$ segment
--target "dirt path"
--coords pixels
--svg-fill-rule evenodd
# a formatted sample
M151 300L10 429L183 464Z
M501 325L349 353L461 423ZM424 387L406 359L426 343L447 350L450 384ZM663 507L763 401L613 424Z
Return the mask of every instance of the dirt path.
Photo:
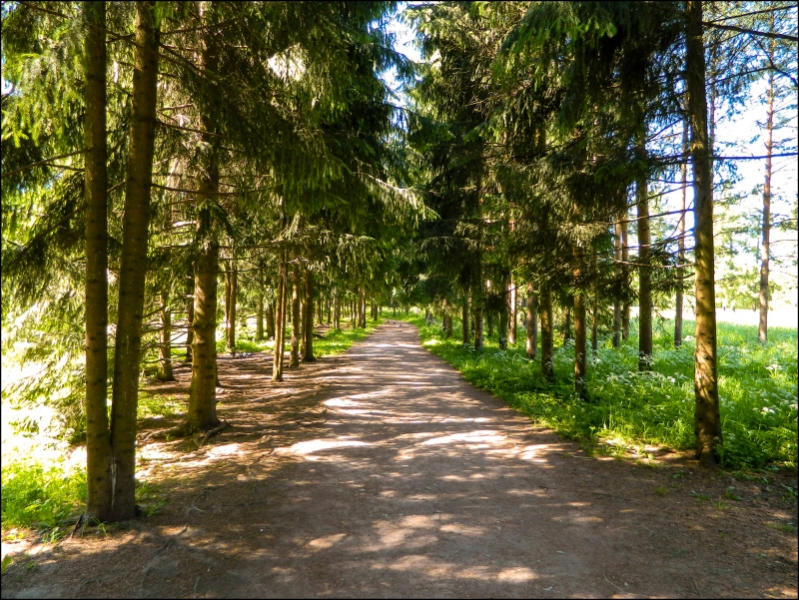
M234 426L203 448L186 453L187 441L147 445L143 468L169 492L169 504L156 516L136 521L110 535L67 541L36 556L29 572L16 564L3 580L3 597L77 596L184 597L796 597L796 532L784 523L796 523L796 508L755 486L697 471L689 462L649 469L621 461L586 457L575 444L561 440L551 432L531 428L529 420L464 382L457 372L421 348L414 327L389 323L347 354L290 372L284 385L266 384L266 360L256 357L221 364L220 372L227 385L220 411ZM714 505L696 495L721 496L730 484L743 499ZM185 393L186 373L171 392Z

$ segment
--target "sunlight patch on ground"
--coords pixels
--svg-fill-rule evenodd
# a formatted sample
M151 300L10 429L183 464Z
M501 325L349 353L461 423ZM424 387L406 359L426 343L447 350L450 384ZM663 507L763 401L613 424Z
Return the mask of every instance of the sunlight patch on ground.
M421 445L428 445L445 444L459 442L478 444L477 448L488 448L489 444L504 443L507 436L500 435L494 430L478 430L470 432L452 434L424 441Z
M321 537L308 542L306 545L309 549L316 551L328 549L335 545L346 537L346 533L341 533L339 534L334 534Z
M330 449L345 447L371 446L371 444L365 442L354 440L339 440L318 439L297 443L287 448L279 448L274 451L277 453L305 455Z
M526 567L515 567L502 570L496 577L498 580L519 583L528 581L539 578L536 574Z

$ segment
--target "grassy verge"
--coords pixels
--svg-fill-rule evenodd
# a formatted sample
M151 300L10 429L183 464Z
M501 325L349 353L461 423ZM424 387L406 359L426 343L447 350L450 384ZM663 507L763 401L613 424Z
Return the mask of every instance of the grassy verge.
M524 353L524 332L520 327L520 343L505 352L499 350L496 336L487 340L485 349L479 352L460 344L460 332L457 327L452 338L444 339L440 323L426 325L423 317L411 315L408 320L419 327L423 345L461 371L467 380L501 398L528 415L535 422L553 429L592 448L600 441L620 449L647 444L655 444L684 450L692 448L694 443L693 340L689 335L680 348L673 348L669 321L657 327L652 372L637 372L637 338L632 335L619 349L612 349L608 339L601 345L597 355L589 364L589 402L580 401L573 393L573 345L562 346L555 351L555 381L546 383L540 375L540 362L527 361ZM720 449L723 467L737 469L763 468L767 466L797 468L797 331L770 327L768 344L758 344L756 327L719 324L719 385L724 442ZM693 323L685 322L685 331L693 331Z

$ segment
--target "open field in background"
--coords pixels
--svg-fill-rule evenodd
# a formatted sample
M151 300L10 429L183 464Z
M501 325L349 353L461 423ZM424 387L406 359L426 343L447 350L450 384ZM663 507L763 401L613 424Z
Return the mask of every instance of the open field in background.
M652 372L637 372L637 340L634 320L630 338L617 350L610 347L610 340L603 339L596 357L589 361L590 402L582 402L573 395L573 346L555 347L555 381L546 383L540 375L540 362L527 361L524 348L524 328L520 326L517 346L501 353L495 333L481 353L462 346L458 321L452 338L444 339L440 324L426 325L423 316L404 317L418 326L424 346L460 370L469 382L500 397L529 416L535 422L582 441L587 449L621 453L631 450L645 457L648 444L688 451L694 445L693 321L684 322L685 341L680 348L673 348L673 321L656 319L654 328L655 346ZM719 322L719 383L724 440L721 450L722 466L732 469L797 468L797 329L770 327L768 345L757 343L757 327ZM562 343L562 337L556 334L556 346Z

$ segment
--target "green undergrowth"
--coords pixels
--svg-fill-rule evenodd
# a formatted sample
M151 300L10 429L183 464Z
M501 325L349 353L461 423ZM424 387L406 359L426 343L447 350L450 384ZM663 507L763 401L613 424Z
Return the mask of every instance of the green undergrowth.
M51 535L57 535L63 527L63 521L77 515L82 511L86 498L86 478L84 469L78 468L68 469L58 464L45 467L38 463L11 462L3 465L2 472L2 526L4 533L10 528L29 528L50 530Z
M371 334L377 326L383 322L382 318L375 322L369 318L366 328L353 328L349 322L342 322L342 330L336 331L332 328L327 329L321 338L315 336L313 346L314 356L318 358L343 353L354 344L363 340ZM274 345L274 341L256 341L252 339L251 332L247 331L236 341L237 352L272 352ZM217 340L217 353L226 352L224 339ZM290 327L287 331L286 351L289 351Z
M551 428L568 437L582 441L587 448L594 449L600 441L605 448L621 449L651 444L686 450L694 446L694 396L693 371L695 346L691 336L687 336L681 347L674 349L668 320L656 329L652 371L637 372L637 338L633 335L618 349L612 349L609 340L603 340L596 357L589 361L589 401L582 401L573 392L573 347L570 343L555 350L555 380L547 383L540 374L540 361L530 361L525 357L523 327L518 345L504 352L499 350L496 336L488 340L481 352L462 345L458 326L451 339L444 339L440 323L426 324L423 317L411 315L407 320L418 326L423 345L458 369L473 384L501 398L530 417L534 422ZM719 387L724 441L719 450L722 466L735 469L756 469L769 466L797 468L797 330L770 328L768 344L758 344L756 327L720 323L718 327ZM693 331L693 322L686 322L684 331Z

